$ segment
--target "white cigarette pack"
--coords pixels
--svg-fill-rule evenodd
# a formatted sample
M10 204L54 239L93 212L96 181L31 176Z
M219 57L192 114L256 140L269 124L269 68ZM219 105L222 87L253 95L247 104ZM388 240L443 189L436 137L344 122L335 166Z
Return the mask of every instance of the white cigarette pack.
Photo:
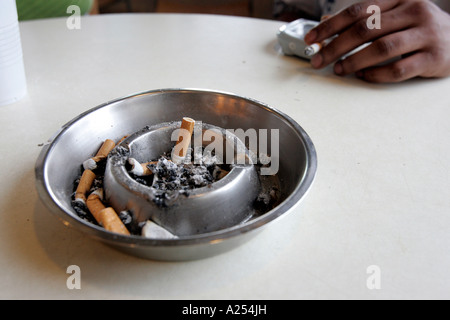
M305 19L298 19L282 26L279 30L277 34L278 41L284 54L289 55L293 55L298 56L304 59L311 59L311 57L306 55L305 52L307 45L304 41L305 35L312 29L319 24L319 22Z

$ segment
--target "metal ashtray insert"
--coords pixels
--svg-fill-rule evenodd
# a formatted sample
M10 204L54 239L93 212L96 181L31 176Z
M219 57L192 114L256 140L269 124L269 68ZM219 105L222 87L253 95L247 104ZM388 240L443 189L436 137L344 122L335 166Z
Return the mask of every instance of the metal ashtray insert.
M202 125L202 130L195 130L192 140L191 146L199 133L201 136L204 130L214 130L224 137L223 141L225 145L219 149L224 151L229 150L234 153L232 157L224 154L218 155L222 159L233 159L232 167L228 174L220 180L206 186L187 191L179 190L162 191L138 182L130 176L126 165L129 158L142 162L152 159L157 159L164 153L173 148L174 144L171 138L174 131L180 127L180 122L172 122L159 124L151 127L147 127L133 134L122 142L110 153L105 172L104 187L106 201L118 212L125 211L132 211L134 223L141 223L150 219L177 236L187 236L215 231L235 226L249 219L253 213L253 204L260 191L260 185L257 172L249 156L247 164L238 164L239 151L247 150L241 141L236 137L226 133L220 128L206 124ZM200 136L202 146L207 145Z

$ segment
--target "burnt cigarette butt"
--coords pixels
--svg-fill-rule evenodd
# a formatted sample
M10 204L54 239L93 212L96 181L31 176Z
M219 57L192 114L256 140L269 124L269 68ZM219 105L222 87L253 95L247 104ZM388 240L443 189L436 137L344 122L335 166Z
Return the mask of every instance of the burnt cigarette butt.
M191 139L195 124L195 120L187 117L184 117L181 124L180 131L177 142L174 148L174 151L172 155L172 160L177 163L181 162L186 156Z
M97 162L106 158L110 152L115 146L116 145L114 141L110 139L106 139L99 150L98 151L96 155L93 159Z
M129 135L126 135L120 139L117 143L116 146L118 145L127 138L128 138Z
M83 162L83 166L85 170L93 170L97 168L97 162L98 162L106 158L111 151L116 145L114 141L110 139L106 139L103 143L102 145L95 156Z
M94 172L90 170L84 170L84 171L81 177L75 193L75 200L77 201L86 202L86 195L87 193L90 189L96 176Z
M103 225L104 228L109 231L117 233L126 235L130 235L130 234L128 230L118 216L114 209L110 207L104 209L99 212L99 223Z
M90 194L86 202L88 208L98 223L103 226L106 230L121 234L129 235L130 234L123 223L118 216L114 209L110 207L106 208L102 201L103 193L102 189L99 189Z
M151 169L147 167L150 165L155 165L159 162L155 161L151 161L146 163L140 164L143 170L143 171L142 175L145 176L152 175L153 173Z
M102 189L98 189L89 195L87 199L86 204L89 210L97 221L98 223L102 223L99 221L100 213L101 211L106 208L102 201L103 195L103 191Z
M143 227L141 232L142 236L147 237L145 238L162 239L174 239L178 238L177 236L171 233L157 224L150 220L147 220L147 221Z
M152 161L144 163L139 163L136 159L132 158L129 158L128 161L129 163L132 167L130 171L132 173L137 176L148 176L153 174L152 170L151 170L146 166L154 164L152 165L159 163L156 161Z

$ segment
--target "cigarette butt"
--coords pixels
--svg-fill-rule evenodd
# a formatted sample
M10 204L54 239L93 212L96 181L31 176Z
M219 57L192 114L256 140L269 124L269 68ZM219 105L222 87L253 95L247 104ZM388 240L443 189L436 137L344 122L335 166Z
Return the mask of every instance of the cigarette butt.
M178 238L177 236L171 233L167 230L158 225L150 220L147 220L147 221L143 227L141 232L142 236L147 237L145 238L160 239L174 239Z
M154 165L158 163L157 161L153 161L149 162L141 164L142 170L143 168L143 172L142 174L143 176L147 176L153 174L152 170L148 168L148 165Z
M97 163L94 159L90 158L83 162L83 168L86 170L95 170L97 167Z
M77 201L86 202L86 195L87 193L90 189L96 176L94 172L90 170L84 170L76 190L75 195L75 200Z
M103 226L106 230L121 234L129 235L129 232L118 216L114 209L110 207L106 208L102 201L103 193L102 189L99 189L89 195L86 202L88 208L98 223Z
M87 199L86 204L89 210L97 221L97 222L102 223L99 221L100 211L101 211L106 208L102 201L103 195L103 189L99 189L91 193Z
M126 235L130 235L130 234L128 230L118 216L114 209L110 207L104 209L99 212L99 223L103 225L104 228L109 231L117 233Z
M132 158L129 158L128 161L129 163L132 167L130 171L132 173L137 176L146 176L151 175L154 173L146 166L153 164L157 164L157 161L152 161L144 163L139 163L136 159Z
M98 151L95 157L92 158L93 160L97 162L106 158L110 152L116 145L114 141L110 139L106 139L99 150Z
M120 144L121 142L127 138L128 138L129 135L126 135L120 139L117 143L116 146Z
M102 145L95 156L83 162L83 168L86 170L93 170L97 168L97 163L102 160L106 158L110 152L116 145L114 141L110 139L106 139L103 143Z
M184 117L181 124L180 131L177 142L174 148L174 151L172 155L172 160L177 163L181 162L186 156L187 152L191 139L192 134L194 129L195 122L192 118Z

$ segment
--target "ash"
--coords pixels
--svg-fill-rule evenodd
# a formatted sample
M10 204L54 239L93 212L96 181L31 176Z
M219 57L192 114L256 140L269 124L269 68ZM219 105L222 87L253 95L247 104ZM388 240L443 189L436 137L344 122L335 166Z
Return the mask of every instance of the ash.
M165 190L186 190L203 187L207 186L216 181L220 180L221 176L225 169L218 165L217 158L208 151L204 152L200 147L200 151L194 153L195 164L191 162L192 156L189 152L184 162L179 165L176 164L163 157L159 160L156 166L148 166L155 174L153 185L156 189Z
M215 181L213 174L215 167L211 166L188 164L182 164L178 165L170 161L166 158L161 158L156 165L150 165L149 168L154 172L154 177L152 187L159 190L187 190L207 186Z
M193 153L192 148L182 163L178 164L171 161L168 153L161 156L158 160L156 164L149 165L148 168L154 173L149 177L132 177L137 181L153 188L157 190L154 201L159 205L166 206L180 194L184 194L185 196L189 196L189 190L208 186L224 177L230 170L229 165L219 164L216 156L209 151L204 151L203 147ZM190 160L195 159L194 163Z

